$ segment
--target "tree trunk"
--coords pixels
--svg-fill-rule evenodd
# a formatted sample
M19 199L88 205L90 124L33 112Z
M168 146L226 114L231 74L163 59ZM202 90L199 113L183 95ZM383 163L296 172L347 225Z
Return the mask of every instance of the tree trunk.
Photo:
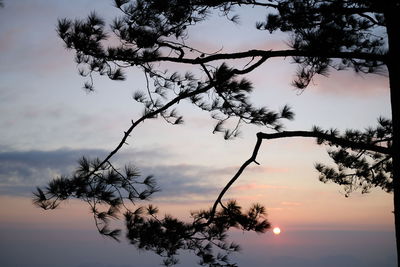
M399 140L400 128L400 108L399 103L396 103L396 99L400 99L400 34L398 26L400 22L399 16L400 12L400 7L397 1L390 1L390 4L387 5L387 9L385 13L389 46L387 65L389 73L390 92L393 129L393 142L392 146L393 156L393 184L394 188L393 192L394 198L394 217L396 236L398 267L400 262L400 144Z

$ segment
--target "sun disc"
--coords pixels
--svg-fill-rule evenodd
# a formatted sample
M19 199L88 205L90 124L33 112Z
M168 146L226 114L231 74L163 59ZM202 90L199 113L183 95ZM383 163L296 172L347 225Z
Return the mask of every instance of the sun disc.
M279 235L281 233L281 229L279 227L275 227L274 229L273 227L273 232L275 235Z

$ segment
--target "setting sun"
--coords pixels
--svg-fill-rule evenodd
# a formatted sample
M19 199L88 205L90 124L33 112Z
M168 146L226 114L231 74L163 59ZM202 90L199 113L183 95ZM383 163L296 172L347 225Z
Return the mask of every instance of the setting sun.
M281 229L279 227L275 227L274 229L273 227L273 232L275 235L279 235L281 233Z

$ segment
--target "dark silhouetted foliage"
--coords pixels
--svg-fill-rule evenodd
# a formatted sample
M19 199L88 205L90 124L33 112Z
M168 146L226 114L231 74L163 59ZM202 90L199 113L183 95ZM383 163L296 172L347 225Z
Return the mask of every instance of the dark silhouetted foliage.
M110 159L125 145L130 133L144 120L160 117L172 124L181 124L184 120L175 107L181 100L187 100L202 110L209 112L216 123L213 132L222 132L225 139L230 139L239 135L241 125L248 124L263 126L267 132L257 134L257 142L251 156L241 167L221 191L210 211L194 213L192 223L183 222L170 216L159 218L155 207L139 208L133 211L126 209L125 216L128 240L139 248L153 251L165 257L164 265L173 265L177 260L175 256L180 249L194 251L200 258L200 264L212 266L231 266L225 255L215 255L214 247L228 254L237 249L236 245L230 246L225 240L227 230L232 227L259 232L269 229L269 223L262 217L266 210L257 204L244 214L235 202L223 204L222 199L224 195L249 164L257 163L256 156L263 140L268 139L299 137L315 138L319 144L329 145L329 156L335 161L335 168L316 163L316 168L320 173L320 180L324 182L332 181L344 187L346 195L357 189L367 193L371 187L380 187L385 191L394 193L397 240L400 240L400 214L397 210L400 205L399 156L399 110L394 101L399 98L400 84L400 38L397 19L400 9L399 1L357 0L283 0L267 1L245 0L228 1L216 0L148 0L115 0L113 5L121 11L121 16L114 19L109 28L101 17L93 12L84 20L59 19L57 31L67 48L75 51L80 75L88 78L83 87L90 92L94 90L94 74L105 75L114 80L124 80L126 68L136 67L142 70L147 82L146 90L133 93L133 98L144 106L143 114L125 132L120 143L105 159L92 162L81 160L79 169L70 177L58 178L51 182L45 190L39 188L34 202L44 208L54 208L62 201L69 198L80 198L90 205L100 232L114 238L120 232L108 229L107 219L114 216L124 204L124 200L135 201L145 199L158 190L152 178L140 180L132 169L126 168L125 172L120 172L110 163ZM392 119L378 119L378 126L363 131L347 130L343 135L336 130L323 130L316 127L310 131L283 131L283 119L294 119L294 114L286 104L278 112L265 107L257 107L251 102L252 82L242 76L267 63L268 59L291 57L299 68L292 85L300 90L304 90L317 74L327 76L332 69L340 70L351 69L362 74L375 73L388 74L392 101ZM288 49L278 50L258 50L250 45L249 50L225 53L218 51L211 53L186 45L190 27L207 19L211 13L216 12L235 23L240 19L234 12L240 13L242 6L265 9L267 18L254 22L262 34L284 32L290 36ZM195 66L200 73L182 73L159 69L162 62L169 62ZM243 64L226 63L246 59L247 64ZM120 42L107 43L111 35ZM102 205L109 208L101 212L95 206ZM235 120L234 127L228 127L227 121Z
M150 175L142 179L136 168L128 166L122 171L118 170L109 162L100 166L100 159L90 160L83 158L79 161L79 167L71 177L60 177L51 181L45 189L38 188L34 195L34 204L46 210L57 208L62 201L73 198L82 200L88 204L98 230L100 234L118 241L122 229L112 229L110 219L118 219L123 211L126 228L126 238L139 249L151 250L165 258L163 264L169 266L178 263L176 256L179 250L191 250L200 258L200 265L219 266L236 266L229 262L229 254L239 250L238 244L227 242L227 232L231 227L247 231L264 232L271 227L265 217L266 213L265 208L258 204L253 205L248 211L243 212L240 206L234 201L227 202L218 212L213 210L192 212L192 222L185 222L166 214L162 219L158 215L158 208L150 204L146 207L140 206L133 209L129 207L129 203L135 204L139 201L148 200L154 192L158 191L154 178Z

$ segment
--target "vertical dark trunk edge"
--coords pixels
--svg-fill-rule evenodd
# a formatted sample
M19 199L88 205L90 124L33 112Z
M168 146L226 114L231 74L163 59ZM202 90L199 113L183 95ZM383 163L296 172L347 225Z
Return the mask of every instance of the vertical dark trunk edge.
M399 158L400 148L399 136L400 130L400 108L398 102L396 104L396 100L400 99L400 31L398 25L400 25L400 5L399 1L393 0L386 4L385 17L386 20L389 49L387 57L387 64L389 75L391 109L391 111L393 126L393 142L392 146L393 156L393 176L394 218L396 237L397 253L398 267L400 262L400 156Z

